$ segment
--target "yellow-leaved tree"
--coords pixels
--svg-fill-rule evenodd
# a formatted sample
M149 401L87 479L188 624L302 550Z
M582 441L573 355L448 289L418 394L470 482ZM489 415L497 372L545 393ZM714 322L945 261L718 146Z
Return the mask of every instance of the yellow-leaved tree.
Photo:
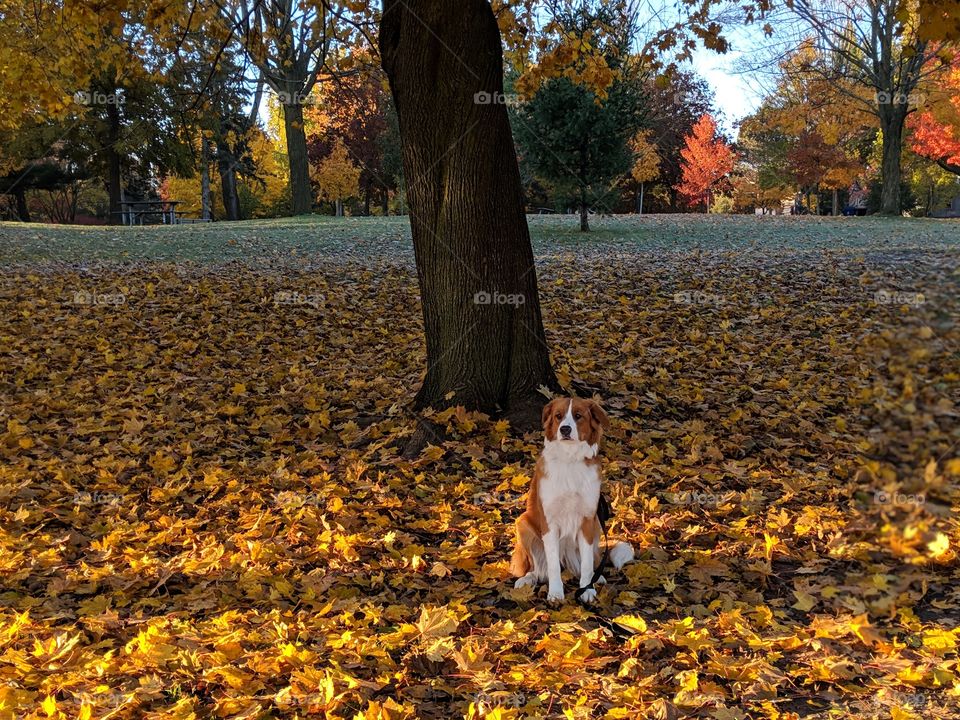
M634 163L631 169L631 176L640 186L637 209L639 214L643 214L644 183L655 181L661 174L661 162L652 131L648 129L639 131L629 144L634 155Z
M241 207L241 218L271 217L287 213L289 204L289 190L286 171L279 159L279 152L274 141L259 127L253 127L249 132L248 142L255 170L254 177L240 175L238 182L238 191ZM175 199L180 201L179 209L189 216L201 217L202 207L200 173L190 177L167 176L161 187L161 196L165 199ZM220 187L212 187L210 194L213 218L224 218L226 214Z
M312 177L318 188L320 198L334 203L337 217L343 216L343 200L359 195L359 187L360 169L351 159L344 143L338 139L334 144L329 154L312 168Z

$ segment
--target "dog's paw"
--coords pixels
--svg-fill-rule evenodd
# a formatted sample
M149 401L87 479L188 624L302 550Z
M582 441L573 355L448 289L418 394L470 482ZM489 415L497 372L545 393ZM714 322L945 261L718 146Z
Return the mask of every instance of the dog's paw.
M548 591L546 599L548 603L557 604L564 602L564 594L562 589L559 590L553 589Z
M536 586L536 576L529 573L521 577L516 580L514 586L515 589L519 589L525 587L532 586Z
M581 593L579 599L581 603L586 604L591 604L596 602L597 596L597 591L593 588L588 588Z
M597 585L604 585L608 583L603 575L599 576L594 584Z

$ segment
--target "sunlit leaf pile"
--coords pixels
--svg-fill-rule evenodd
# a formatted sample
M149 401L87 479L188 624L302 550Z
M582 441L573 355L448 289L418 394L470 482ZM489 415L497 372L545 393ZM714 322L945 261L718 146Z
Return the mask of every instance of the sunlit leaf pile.
M444 432L413 461L400 455L416 425L408 408L425 366L415 274L398 219L396 241L360 237L356 221L338 242L304 250L304 236L337 232L300 223L264 241L261 225L203 238L204 229L143 231L115 258L97 257L97 235L87 230L92 260L57 261L57 236L5 230L4 252L14 259L0 274L0 718L684 718L949 718L960 714L958 516L960 470L960 252L955 225L657 218L602 224L592 241L551 240L551 226L535 225L543 309L554 363L562 384L596 392L614 420L602 457L615 517L611 533L634 543L639 560L608 579L595 608L568 604L553 610L532 589L514 590L506 574L512 531L542 438L516 435L507 423L456 408L431 414ZM167 242L201 261L154 262ZM671 233L699 237L695 243L663 243ZM101 231L105 245L123 244L119 231Z

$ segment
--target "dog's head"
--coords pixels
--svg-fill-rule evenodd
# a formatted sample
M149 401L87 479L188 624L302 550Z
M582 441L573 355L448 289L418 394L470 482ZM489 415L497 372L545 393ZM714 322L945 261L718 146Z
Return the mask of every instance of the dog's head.
M590 399L562 397L553 399L542 410L542 419L546 442L576 443L581 442L593 447L599 443L603 430L609 427L608 417L598 403Z

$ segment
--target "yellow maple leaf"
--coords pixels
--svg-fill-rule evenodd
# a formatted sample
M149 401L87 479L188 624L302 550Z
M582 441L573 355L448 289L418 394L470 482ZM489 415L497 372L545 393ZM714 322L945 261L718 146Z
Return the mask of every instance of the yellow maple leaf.
M430 608L424 605L421 609L421 616L415 625L423 639L433 639L447 636L453 633L457 628L459 623L446 606Z

